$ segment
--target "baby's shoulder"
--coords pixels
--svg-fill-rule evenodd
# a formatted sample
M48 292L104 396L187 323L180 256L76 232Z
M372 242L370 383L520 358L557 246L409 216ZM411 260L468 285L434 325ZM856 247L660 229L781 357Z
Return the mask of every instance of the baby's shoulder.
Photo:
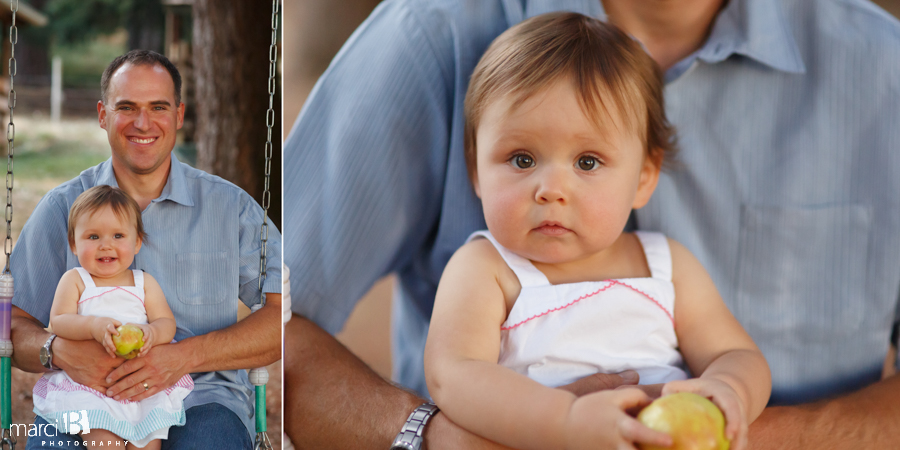
M477 263L488 264L501 264L506 265L499 251L489 239L485 237L476 237L465 244L456 251L450 261L457 260L469 264Z
M509 291L517 293L520 288L518 278L493 243L485 237L476 237L459 248L448 263L445 273L449 270L465 279L488 278L495 280L505 292Z
M85 289L85 285L79 272L77 268L72 268L64 273L59 282L60 285L69 286L76 286L81 293Z

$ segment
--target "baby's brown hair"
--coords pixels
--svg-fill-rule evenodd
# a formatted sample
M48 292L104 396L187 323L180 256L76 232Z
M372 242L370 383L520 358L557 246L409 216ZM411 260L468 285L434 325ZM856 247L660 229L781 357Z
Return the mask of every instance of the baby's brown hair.
M604 114L609 117L612 106L619 111L625 125L645 134L645 149L652 162L659 168L677 152L673 128L665 117L662 73L655 61L642 49L641 45L616 27L577 13L555 12L530 18L512 27L496 38L479 61L472 75L465 100L465 158L470 179L474 181L476 176L476 138L477 126L487 105L507 95L515 96L512 108L518 107L528 98L557 81L568 78L572 81L586 115L599 125Z
M75 236L75 226L78 219L86 214L91 214L105 206L110 206L116 215L121 219L133 219L137 235L143 243L146 239L146 234L143 225L140 207L132 197L119 188L106 185L98 185L87 190L78 196L71 207L68 220L68 238L70 246L74 248Z

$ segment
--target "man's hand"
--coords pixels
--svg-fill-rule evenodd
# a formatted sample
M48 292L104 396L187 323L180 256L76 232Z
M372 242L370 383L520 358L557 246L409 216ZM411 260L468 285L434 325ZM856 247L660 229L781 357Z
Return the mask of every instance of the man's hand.
M140 401L166 389L172 386L188 372L188 355L183 355L179 343L155 345L146 355L129 360L111 372L105 381L111 386L105 393L116 400L123 400ZM145 383L150 389L144 388Z
M596 373L582 378L570 384L558 387L558 389L567 391L579 397L602 390L615 389L622 386L631 387L635 386L639 381L639 374L633 370L627 370L622 372L614 374ZM650 397L655 397L649 393Z
M100 343L91 340L81 341L71 341L57 336L52 345L53 364L60 368L76 382L92 388L103 393L112 383L106 382L106 377L124 361L123 358L111 357Z

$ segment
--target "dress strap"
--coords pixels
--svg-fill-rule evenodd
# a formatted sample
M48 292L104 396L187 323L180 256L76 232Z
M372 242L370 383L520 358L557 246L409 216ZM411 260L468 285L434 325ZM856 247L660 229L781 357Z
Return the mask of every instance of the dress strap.
M660 279L671 282L672 280L672 260L671 253L668 241L665 235L657 232L635 231L634 233L638 238L643 248L647 262L653 278Z
M512 270L518 278L522 288L538 286L549 285L549 281L543 273L539 270L527 259L517 255L499 244L489 231L484 230L474 232L467 240L467 243L479 237L483 237L489 240L494 246L503 259Z
M85 288L92 288L96 287L91 275L87 270L81 267L75 267L85 285Z
M143 290L144 286L144 274L143 270L133 269L134 284L136 288Z

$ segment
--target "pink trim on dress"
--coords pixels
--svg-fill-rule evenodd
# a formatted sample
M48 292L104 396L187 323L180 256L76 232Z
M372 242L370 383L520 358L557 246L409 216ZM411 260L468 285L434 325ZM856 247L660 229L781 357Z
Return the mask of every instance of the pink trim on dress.
M94 296L90 297L81 300L76 304L80 304L94 298L107 294L116 290L121 290L135 297L140 301L143 306L145 302L137 295L119 286L117 286L109 290Z
M523 324L532 320L546 315L550 313L562 310L584 299L591 297L604 291L615 285L619 285L624 286L642 295L651 301L662 310L672 322L674 326L674 319L671 313L667 310L656 300L644 292L632 286L617 280L605 280L611 284L609 284L594 292L582 296L565 305L548 310L540 314L535 315L513 325L505 327L501 327L501 330L505 331L513 329Z

